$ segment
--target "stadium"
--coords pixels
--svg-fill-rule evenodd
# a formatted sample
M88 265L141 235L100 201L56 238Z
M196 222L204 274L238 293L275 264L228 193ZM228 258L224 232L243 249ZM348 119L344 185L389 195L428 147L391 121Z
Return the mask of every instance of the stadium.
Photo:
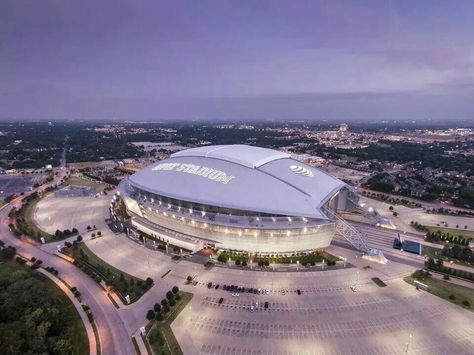
M127 222L128 232L132 234L142 233L168 244L195 252L205 247L262 254L280 254L315 251L329 246L336 230L337 220L336 211L355 209L357 197L345 183L317 169L292 158L289 154L269 149L243 145L221 145L188 149L172 154L170 158L155 163L128 177L120 183L117 196L124 204L129 218Z

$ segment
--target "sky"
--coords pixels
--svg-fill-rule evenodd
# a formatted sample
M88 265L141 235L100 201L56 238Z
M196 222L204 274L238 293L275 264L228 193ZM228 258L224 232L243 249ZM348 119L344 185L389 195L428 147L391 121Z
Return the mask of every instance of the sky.
M291 120L463 120L474 122L474 0L391 1L387 0L236 1L82 0L1 0L0 5L0 120L39 119L192 120L233 120L246 119Z

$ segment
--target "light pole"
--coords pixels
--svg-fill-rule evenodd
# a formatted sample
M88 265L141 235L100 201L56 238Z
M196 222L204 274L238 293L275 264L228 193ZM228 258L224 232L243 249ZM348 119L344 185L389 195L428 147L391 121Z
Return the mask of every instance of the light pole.
M411 333L410 332L408 341L406 345L406 350L404 351L408 354L410 344L413 337L413 334Z

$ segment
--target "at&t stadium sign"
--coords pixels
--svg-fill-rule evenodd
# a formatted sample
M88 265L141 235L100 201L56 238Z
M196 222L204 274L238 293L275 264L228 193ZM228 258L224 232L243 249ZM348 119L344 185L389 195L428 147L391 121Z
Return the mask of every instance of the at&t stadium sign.
M225 184L229 183L229 182L236 177L228 174L222 171L203 166L196 165L192 164L180 163L161 163L152 168L153 171L174 171L186 173L201 176L220 183Z

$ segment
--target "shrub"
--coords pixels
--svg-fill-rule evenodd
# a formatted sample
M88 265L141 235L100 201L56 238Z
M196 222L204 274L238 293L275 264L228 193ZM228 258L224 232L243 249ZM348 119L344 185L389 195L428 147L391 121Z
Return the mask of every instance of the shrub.
M154 311L157 313L159 313L161 310L161 305L159 303L155 303L154 307Z
M450 279L449 275L443 275L443 279L445 280L449 280Z
M164 318L162 313L158 313L156 316L156 320L159 321L163 321Z
M152 279L149 277L147 277L146 282L145 280L146 284L147 287L151 287L153 284L153 279Z
M455 300L456 298L454 294L450 294L449 297L450 300Z
M176 305L176 301L173 299L171 299L169 303L171 307L172 306L175 306Z
M16 248L12 247L13 246L8 246L8 247L3 249L0 253L0 256L5 259L13 259L13 258L16 254Z
M164 299L161 301L161 305L164 307L168 305L168 300L167 299Z
M468 300L464 300L462 303L464 306L469 307L470 307L470 302Z

